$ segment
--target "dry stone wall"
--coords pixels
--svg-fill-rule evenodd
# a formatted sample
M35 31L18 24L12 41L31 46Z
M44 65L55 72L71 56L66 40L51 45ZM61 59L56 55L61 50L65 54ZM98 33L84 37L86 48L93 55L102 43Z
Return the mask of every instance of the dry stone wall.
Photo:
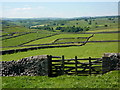
M105 73L109 71L116 70L120 70L120 53L105 53L103 57L102 58L102 67L103 73Z
M25 76L23 75L28 76L49 76L51 72L50 71L52 71L52 69L48 68L50 65L51 64L47 62L50 62L51 59L46 55L39 55L37 56L33 56L25 58L23 58L17 61L1 61L0 64L1 64L0 67L0 76ZM105 53L103 57L101 58L102 62L102 69L103 73L105 73L112 70L120 70L120 53ZM56 56L52 56L52 58L57 58ZM49 71L48 70L49 69Z
M2 64L0 68L1 69L0 76L24 76L22 75L29 76L43 76L48 75L48 64L47 55L40 55L36 56L33 56L21 59L17 61L4 61L0 62L0 64Z

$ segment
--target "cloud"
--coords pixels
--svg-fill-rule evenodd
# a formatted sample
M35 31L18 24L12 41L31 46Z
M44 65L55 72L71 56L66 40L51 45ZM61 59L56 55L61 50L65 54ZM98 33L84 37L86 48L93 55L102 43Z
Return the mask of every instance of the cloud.
M30 7L19 7L15 8L5 9L3 12L3 16L6 17L28 17L26 16L31 17L32 17L33 13L32 15L32 9L34 8Z
M22 8L15 8L12 10L16 11L25 10L31 10L33 8L29 7L26 7Z

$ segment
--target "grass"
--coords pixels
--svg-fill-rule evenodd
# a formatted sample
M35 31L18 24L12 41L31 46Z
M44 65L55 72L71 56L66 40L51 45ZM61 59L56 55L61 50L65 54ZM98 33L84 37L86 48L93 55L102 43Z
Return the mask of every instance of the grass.
M88 37L92 35L93 34L60 34L58 35L57 35L50 37L37 40L34 41L26 44L24 45L38 44L52 43L53 42L57 39L59 38L63 38L78 37ZM118 40L118 34L120 33L109 33L107 34L95 34L94 37L90 38L89 42L90 41L96 41L111 40ZM71 39L66 39L62 40L58 40L57 42L71 42L72 40L77 42L78 41L83 41L83 39L73 39L75 40ZM24 47L15 47L11 48L12 47L8 48L3 48L3 50L15 49L26 48ZM26 41L25 39L24 42ZM8 43L7 41L6 44ZM31 47L30 45L29 47Z
M86 32L94 32L92 33L97 32L109 32L114 31L118 31L118 28L110 28L112 29L107 29L95 30L92 31L92 30Z
M91 34L62 34L58 35L46 38L34 41L27 44L25 45L37 44L50 43L54 42L56 39L61 38L65 38L78 37L87 37L93 35Z
M118 71L112 71L108 73L103 75L91 76L76 76L64 75L53 78L50 78L46 76L24 76L8 77L2 77L2 87L5 88L113 88L111 89L115 88L117 89L119 88L118 81Z
M64 23L66 24L61 26L63 27L74 26L78 27L82 27L83 28L87 26L91 27L90 28L90 30L94 31L93 30L97 31L96 30L106 29L117 28L118 26L118 18L114 18L114 20L108 20L108 18L97 18L95 19L88 19L88 21L85 21L85 19L79 20L73 20L69 21L66 23ZM105 25L108 25L108 27L105 27ZM91 24L88 23L91 21ZM115 21L115 23L112 22ZM96 27L97 25L97 29ZM56 27L56 26L55 25L55 27Z
M98 41L101 40L99 41L108 40L118 40L118 35L120 34L117 33L111 34L107 33L109 34L95 34L94 37L90 38L90 41L94 41L94 40ZM87 39L83 39L79 38L80 39L61 39L56 42L56 43L65 42L76 42L85 41Z
M27 42L35 39L44 37L49 35L51 34L45 34L41 33L43 34L39 33L32 33L24 35L18 37L5 40L3 40L2 44L3 42L3 47L6 46L16 46Z
M3 32L10 32L8 33L17 32L31 32L32 30L33 29L29 29L21 26L9 26L7 27L3 27Z
M54 78L50 78L46 76L32 76L34 77L29 76L25 76L7 77L2 77L2 87L5 88L119 88L118 81L118 71L114 71L107 73L108 74L93 76L71 76L67 75L59 76ZM21 52L12 54L2 55L0 57L4 61L18 60L22 58L27 57L39 55L47 55L60 56L65 55L65 59L68 58L74 58L74 56L78 56L78 58L86 58L90 57L101 58L104 53L115 53L119 52L118 49L118 43L116 42L110 42L108 43L88 43L84 46L76 47L54 48L50 48L35 50L25 52ZM96 31L89 31L92 32L111 31L117 31L117 30L112 28L117 27L116 21L116 23L112 23L114 22L106 19L108 18L99 18L94 21L92 21L92 25L89 25L88 22L84 21L85 20L75 21L71 21L63 26L72 26L74 25L80 27L78 26L86 27L84 26L89 26L91 29ZM45 33L43 34L41 30L27 29L24 27L12 27L8 28L4 28L4 31L7 32L11 33L14 32L29 32L34 31L39 33L31 34L30 33L27 37L26 35L15 38L10 39L5 41L4 39L3 44L3 46L6 46L17 45L42 36L42 35L46 35ZM50 43L59 38L78 37L87 37L91 35L92 34L61 34L55 36L38 40L28 43L28 45L32 44L49 43ZM96 35L95 36L89 40L118 40L118 34L94 34ZM111 26L105 28L109 28L111 29L107 29L99 30L106 27L103 26L106 24ZM97 22L97 24L98 28L94 28L96 27L95 23ZM46 31L47 34L50 32ZM78 25L75 24L78 23ZM95 29L100 29L98 30Z
M24 34L25 33L16 33L18 34L14 34L10 36L9 35L7 36L1 37L0 39L4 39L9 38L20 35Z
M95 40L97 41L102 40L100 41L107 40L118 40L118 36L120 33L109 33L105 34L95 34L94 37L91 38L90 41L94 41Z
M25 52L21 52L12 54L7 54L2 56L2 60L5 61L17 60L25 57L40 55L47 55L60 56L65 55L65 58L74 58L74 56L78 56L80 58L87 58L91 56L92 57L99 57L97 58L103 57L101 56L105 53L117 53L118 51L118 43L116 42L111 42L107 43L87 43L86 45L82 46L69 47L59 48L50 48L35 50Z
M53 36L48 38L37 40L26 44L26 45L37 44L50 43L55 41L56 39L63 38L77 37L88 37L92 35L93 34L61 34L59 35ZM118 34L116 33L112 34L114 33L110 34L95 34L94 37L91 38L90 41L99 40L118 40Z
M55 42L55 43L59 43L68 42L84 42L88 39L75 38L73 39L60 39Z

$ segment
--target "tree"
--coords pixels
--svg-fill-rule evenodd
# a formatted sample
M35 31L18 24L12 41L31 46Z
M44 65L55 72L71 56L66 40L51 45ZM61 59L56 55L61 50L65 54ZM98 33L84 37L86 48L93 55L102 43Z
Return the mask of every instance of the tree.
M60 24L63 25L65 24Z
M92 23L91 19L88 24L91 25Z
M77 26L79 23L76 23Z
M86 19L84 20L88 22L88 19Z
M86 26L88 27L84 27L84 31L86 31L90 30L90 27Z
M106 27L108 27L108 25L103 25Z
M56 30L60 30L64 27L56 27Z
M115 23L115 21L112 22Z

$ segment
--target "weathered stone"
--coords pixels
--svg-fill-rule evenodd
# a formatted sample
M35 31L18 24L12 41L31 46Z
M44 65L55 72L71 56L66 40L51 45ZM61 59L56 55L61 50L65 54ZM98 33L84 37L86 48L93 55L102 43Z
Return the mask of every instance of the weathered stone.
M48 71L47 64L48 66L47 61L47 55L39 55L37 56L32 56L27 58L23 58L17 61L11 60L13 61L4 61L0 62L2 65L2 67L0 69L2 73L0 73L1 76L21 76L25 75L30 76L36 76L47 75L48 73L47 69Z

